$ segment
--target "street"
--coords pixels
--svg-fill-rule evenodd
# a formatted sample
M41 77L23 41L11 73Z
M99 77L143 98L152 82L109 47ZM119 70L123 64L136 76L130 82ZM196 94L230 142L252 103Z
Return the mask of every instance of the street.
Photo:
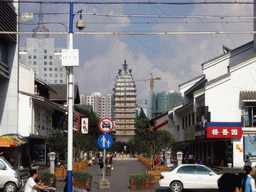
M98 164L84 168L82 171L89 172L93 174L93 178L91 186L91 191L94 192L104 191L119 192L124 192L139 191L137 190L131 190L130 188L129 179L130 175L138 173L142 173L149 169L137 160L115 160L114 159L113 164L114 169L112 171L111 176L105 176L105 180L106 178L110 183L110 190L101 190L97 189L97 183L103 176L99 174L100 171L99 168ZM64 178L59 178L57 184L57 192L63 192L64 187L65 185ZM169 190L167 189L161 189L156 181L155 186L155 190L146 190L148 191L165 192L169 192ZM186 190L189 191L193 191L191 192L200 191L198 190ZM205 192L206 190L200 190L201 192ZM216 190L207 190L209 191L218 191Z

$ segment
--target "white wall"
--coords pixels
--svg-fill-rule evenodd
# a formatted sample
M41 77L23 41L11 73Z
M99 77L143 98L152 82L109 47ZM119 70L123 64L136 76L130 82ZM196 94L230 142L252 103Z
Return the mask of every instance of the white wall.
M19 93L19 106L20 110L19 117L19 129L18 133L23 136L26 137L28 137L30 134L32 130L31 131L32 125L32 100L30 96L22 95L24 94Z
M34 82L35 80L34 69L31 68L25 65L21 64L20 63L19 72L19 91L25 92L27 93L34 94Z

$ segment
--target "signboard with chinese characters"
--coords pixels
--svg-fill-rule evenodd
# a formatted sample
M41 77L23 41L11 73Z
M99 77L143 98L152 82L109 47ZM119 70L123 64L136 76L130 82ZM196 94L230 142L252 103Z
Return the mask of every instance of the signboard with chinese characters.
M82 118L81 121L81 132L84 134L88 134L88 118Z
M232 123L226 122L208 122L207 125L207 138L242 138L242 123L236 122L230 122Z

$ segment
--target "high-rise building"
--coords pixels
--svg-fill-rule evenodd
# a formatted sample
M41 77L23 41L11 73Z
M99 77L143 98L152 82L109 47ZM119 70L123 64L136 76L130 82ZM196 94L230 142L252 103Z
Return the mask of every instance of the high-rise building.
M107 117L112 119L113 117L113 97L111 94L107 94L106 96L103 95L99 92L95 92L93 93L85 94L81 95L81 104L84 105L90 105L93 107L93 111L97 113L100 118L103 118Z
M118 75L116 77L116 82L114 90L114 106L116 130L116 140L119 141L126 142L136 134L134 132L135 128L135 111L136 95L135 82L134 82L131 69L130 68L128 72L128 67L126 61L127 60L124 60L123 69L119 69Z
M20 47L19 52L19 59L20 63L24 64L31 67L35 70L35 75L47 81L51 84L66 84L67 74L65 67L62 67L61 58L62 54L61 53L61 48L55 48L54 42L54 38L49 38L49 35L40 35L34 34L32 38L27 38L27 42L26 47ZM40 6L39 21L38 25L33 31L41 32L50 31L44 27L43 23L42 4Z
M147 100L145 99L140 99L136 100L135 117L138 117L141 111L141 109L143 110L147 118L148 116L148 111Z
M174 91L164 91L160 93L154 93L153 96L153 109L152 113L153 117L155 117L160 114L163 113L172 108L175 103L178 103L182 101L182 97L181 94Z

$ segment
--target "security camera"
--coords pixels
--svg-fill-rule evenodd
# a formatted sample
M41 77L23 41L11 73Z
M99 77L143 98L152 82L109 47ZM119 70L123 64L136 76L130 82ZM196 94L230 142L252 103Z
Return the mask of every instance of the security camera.
M79 30L83 30L84 27L85 29L85 25L84 21L80 19L80 20L77 21L76 26Z

